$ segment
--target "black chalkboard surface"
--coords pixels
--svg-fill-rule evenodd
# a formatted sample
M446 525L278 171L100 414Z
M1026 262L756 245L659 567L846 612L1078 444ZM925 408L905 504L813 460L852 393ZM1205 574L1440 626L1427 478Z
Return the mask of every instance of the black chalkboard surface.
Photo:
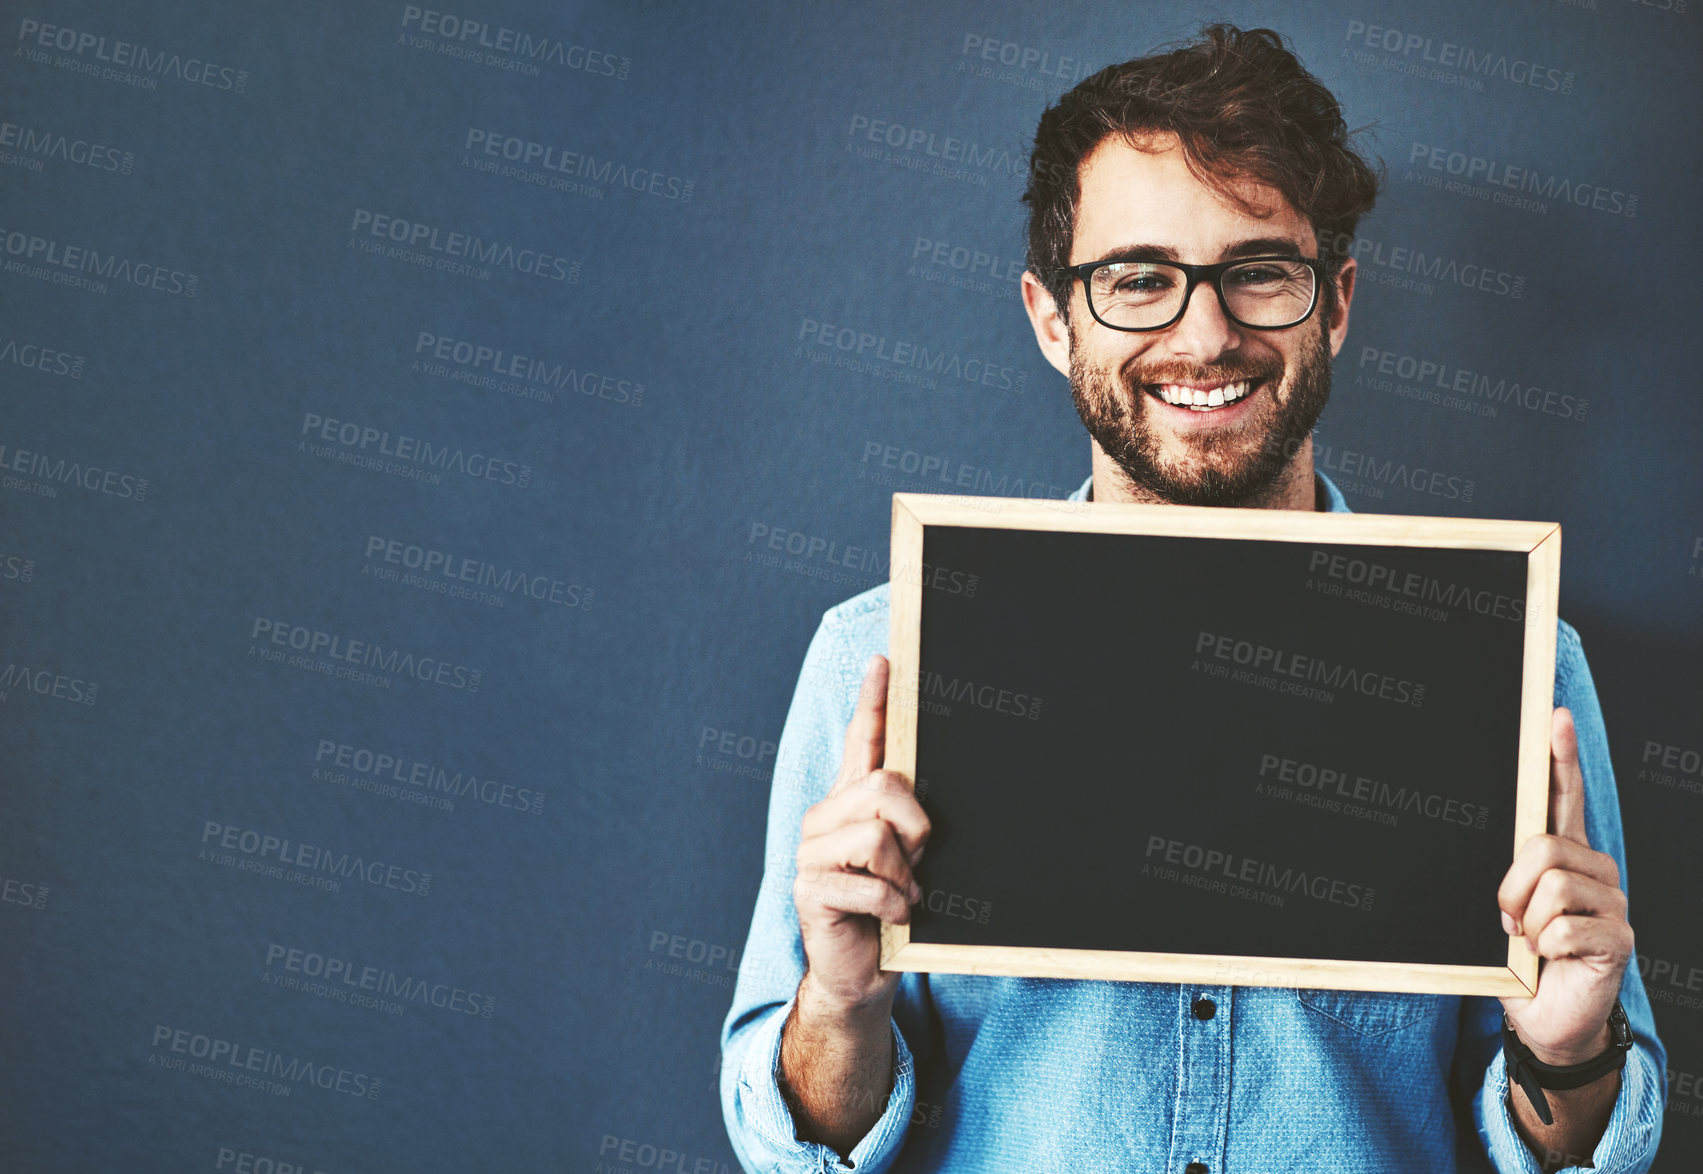
M934 827L916 877L925 893L908 926L885 927L883 964L891 969L1212 981L1398 990L1517 994L1535 987L1535 960L1501 930L1494 896L1520 839L1543 829L1560 528L1546 523L1012 501L895 494L888 766L909 773Z

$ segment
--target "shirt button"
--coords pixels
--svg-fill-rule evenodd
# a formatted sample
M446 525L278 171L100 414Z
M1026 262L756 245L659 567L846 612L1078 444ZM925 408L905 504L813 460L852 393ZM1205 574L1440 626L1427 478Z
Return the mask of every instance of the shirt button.
M1209 1174L1208 1166L1204 1163L1200 1162L1191 1162L1185 1168L1184 1174Z
M1206 997L1199 997L1192 1004L1192 1011L1196 1018L1203 1021L1210 1020L1216 1015L1216 1008L1213 1000ZM1205 1174L1206 1166L1195 1163L1200 1169L1195 1172L1191 1166L1191 1174Z

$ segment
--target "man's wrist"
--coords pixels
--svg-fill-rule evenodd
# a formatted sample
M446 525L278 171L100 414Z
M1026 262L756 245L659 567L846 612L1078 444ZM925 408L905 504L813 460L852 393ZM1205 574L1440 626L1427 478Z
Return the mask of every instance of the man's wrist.
M1592 1060L1609 1050L1614 1041L1613 1032L1606 1021L1593 1039L1576 1048L1563 1051L1551 1051L1526 1041L1522 1041L1535 1059L1544 1064L1554 1067L1566 1067Z
M1503 1049L1512 1098L1512 1086L1518 1084L1537 1119L1546 1127L1557 1125L1557 1116L1551 1102L1552 1091L1562 1106L1572 1102L1588 1107L1619 1088L1618 1077L1634 1040L1622 1005L1618 999L1598 1036L1609 1035L1602 1048L1574 1059L1583 1048L1568 1049L1564 1054L1549 1053L1559 1059L1571 1059L1572 1063L1555 1063L1536 1052L1520 1038L1509 1015L1503 1014ZM1566 1092L1575 1093L1573 1097L1561 1096ZM1617 1078L1611 1082L1606 1079L1611 1075Z
M890 1020L896 987L874 993L839 990L824 985L816 972L807 970L800 982L795 999L795 1017L809 1028L827 1027L866 1035L878 1027L885 1030Z

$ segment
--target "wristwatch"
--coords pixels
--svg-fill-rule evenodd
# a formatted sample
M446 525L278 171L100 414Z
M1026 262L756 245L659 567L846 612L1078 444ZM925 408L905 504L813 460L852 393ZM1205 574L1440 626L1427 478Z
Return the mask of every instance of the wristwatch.
M1522 1087L1539 1118L1546 1125L1553 1125L1553 1117L1542 1089L1564 1090L1582 1087L1611 1072L1622 1068L1633 1041L1624 1009L1618 997L1607 1021L1612 1036L1610 1046L1600 1055L1577 1064L1561 1066L1544 1064L1520 1041L1506 1012L1504 1012L1502 1032L1505 1062L1509 1078Z

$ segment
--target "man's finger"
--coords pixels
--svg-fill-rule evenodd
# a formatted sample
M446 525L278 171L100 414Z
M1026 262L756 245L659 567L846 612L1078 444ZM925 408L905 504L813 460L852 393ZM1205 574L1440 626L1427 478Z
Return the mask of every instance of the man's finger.
M1597 852L1575 841L1543 833L1528 840L1509 868L1499 886L1497 900L1500 908L1520 923L1525 919L1529 902L1542 877L1551 870L1581 874L1611 888L1620 889L1618 868L1613 858L1605 853Z
M1584 817L1584 787L1577 749L1576 728L1570 711L1565 707L1557 707L1552 715L1550 789L1550 829L1553 834L1589 846Z
M801 827L801 840L807 840L829 832L842 825L876 819L885 821L892 827L908 860L914 865L930 830L930 821L902 774L880 769L867 776L862 785L848 786L806 811Z
M824 886L831 887L836 876L861 873L873 876L888 883L898 892L909 895L915 883L908 860L890 825L874 819L841 826L801 844L797 858L798 876L820 880Z
M1630 928L1627 922L1583 915L1565 915L1550 920L1538 936L1535 951L1547 959L1576 958L1608 961L1618 966L1623 965L1633 954L1633 942Z
M888 663L887 658L880 654L873 654L867 666L855 710L846 732L839 777L829 794L838 792L882 765L884 761Z
M793 897L800 910L801 930L812 924L807 909L814 907L836 914L867 915L889 924L908 923L910 903L907 896L879 877L840 872L818 876L799 876L794 880Z
M1553 868L1542 875L1520 919L1520 929L1535 952L1548 926L1555 920L1573 917L1592 918L1609 922L1626 920L1627 901L1621 889L1584 874Z

